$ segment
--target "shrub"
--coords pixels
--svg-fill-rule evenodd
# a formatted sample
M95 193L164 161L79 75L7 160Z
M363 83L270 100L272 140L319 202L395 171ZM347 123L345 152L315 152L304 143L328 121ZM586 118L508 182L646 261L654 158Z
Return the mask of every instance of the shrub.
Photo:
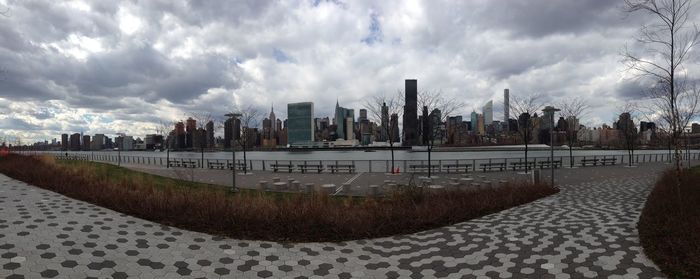
M414 187L407 187L384 198L331 197L318 194L275 194L245 191L235 194L228 193L226 187L176 180L137 172L111 165L89 162L56 163L52 159L11 155L0 160L0 171L13 178L81 200L151 221L186 229L237 238L250 239L299 242L308 241L340 241L416 232L464 221L532 201L559 191L546 185L508 185L495 189L476 192L448 192L425 195Z
M676 175L674 171L668 171L662 175L647 200L638 224L641 242L645 252L670 278L700 278L700 202L700 172L684 171L680 177L680 189L676 184Z

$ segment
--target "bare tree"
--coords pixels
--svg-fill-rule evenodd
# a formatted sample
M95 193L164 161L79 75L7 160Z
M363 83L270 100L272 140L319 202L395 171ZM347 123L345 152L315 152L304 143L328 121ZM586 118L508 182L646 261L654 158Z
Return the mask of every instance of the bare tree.
M422 132L423 137L427 137L428 147L427 145L428 157L428 177L431 177L432 167L431 156L432 150L435 144L435 138L440 139L442 143L446 135L445 134L444 124L450 115L454 114L459 109L463 107L465 104L456 97L449 97L444 95L442 91L437 91L433 92L427 91L419 91L417 98L419 108L426 108L429 114L428 117L423 119L424 122L423 127L427 126L427 130Z
M161 150L166 149L170 149L170 148L167 144L167 139L170 133L174 128L174 127L177 122L178 121L165 121L161 120L153 127L155 134L159 135L163 137L163 143L161 146Z
M541 95L537 94L531 94L524 97L512 96L510 98L510 109L513 114L518 116L518 132L525 146L525 172L527 173L529 168L528 161L528 149L529 141L532 139L533 127L532 119L536 113L542 109L544 105L541 100Z
M698 91L690 82L685 70L685 64L692 54L692 50L700 43L700 29L697 24L688 23L689 17L693 14L691 0L625 0L628 13L635 13L641 12L651 15L655 20L653 24L641 26L640 34L636 37L637 42L643 45L642 53L636 53L626 47L623 56L623 60L629 68L640 78L648 78L657 83L658 90L651 90L656 93L651 97L651 101L660 103L660 107L666 110L670 121L670 139L675 151L674 156L677 181L678 186L680 182L679 174L681 169L681 149L679 139L685 127L692 117L697 113Z
M191 112L190 117L196 120L196 125L197 129L194 132L193 139L195 136L198 140L198 146L193 146L193 148L200 148L202 168L204 168L204 150L207 145L207 141L206 126L208 122L213 121L212 116L210 112Z
M241 133L237 140L238 144L242 147L244 158L243 170L247 175L247 157L246 152L248 147L251 143L251 137L255 135L255 128L258 128L260 124L260 118L262 114L260 110L250 104L249 106L245 107L240 107L234 110L233 114L237 114L241 115L238 118L241 124ZM235 162L233 162L234 166L234 171L236 167ZM233 139L236 139L236 135L234 135Z
M402 92L398 91L396 95L390 96L375 96L365 99L365 106L367 109L372 120L380 124L381 134L384 138L380 139L389 143L391 158L391 173L395 173L395 157L394 150L395 138L393 132L393 127L398 127L398 119L393 119L391 116L395 114L400 117L403 111L403 107L401 100ZM384 118L387 118L385 122Z
M578 122L582 118L585 116L589 107L586 101L580 97L574 97L576 98L566 99L559 103L560 112L560 116L565 118L567 124L565 134L569 148L570 162L570 167L574 168L573 150L572 152L573 147L578 141L578 132L580 128Z
M635 121L637 117L637 111L635 104L630 102L626 102L622 107L618 108L619 114L617 122L617 128L620 132L622 137L623 145L628 154L628 165L632 166L634 162L634 152L636 148L639 141L639 132L636 126Z

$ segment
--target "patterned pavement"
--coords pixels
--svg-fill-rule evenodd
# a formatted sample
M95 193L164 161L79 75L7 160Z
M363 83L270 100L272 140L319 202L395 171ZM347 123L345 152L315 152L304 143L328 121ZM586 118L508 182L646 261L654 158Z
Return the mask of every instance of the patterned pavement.
M0 175L0 278L322 278L600 278L648 278L663 277L654 264L643 255L636 229L636 223L645 199L662 165L645 165L638 168L581 168L561 171L563 188L559 194L475 220L415 234L340 243L312 243L290 244L229 239L172 228L128 216L25 184Z

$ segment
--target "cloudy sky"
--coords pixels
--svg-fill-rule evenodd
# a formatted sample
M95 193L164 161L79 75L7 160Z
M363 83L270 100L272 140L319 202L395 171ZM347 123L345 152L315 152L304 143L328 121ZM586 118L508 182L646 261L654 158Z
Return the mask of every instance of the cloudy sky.
M110 1L0 0L0 11L7 11L0 18L0 135L25 141L59 138L63 132L107 133L123 132L139 136L153 132L158 122L182 119L187 113L207 111L218 117L238 106L257 106L267 111L274 102L277 117L286 116L286 103L313 100L317 116L330 116L337 98L343 106L360 109L365 97L393 93L401 89L405 78L417 78L419 90L438 91L460 98L467 104L459 113L465 115L493 98L495 119L502 119L502 91L509 87L512 95L543 94L550 103L576 96L586 97L593 109L582 123L592 125L610 122L617 107L628 100L638 98L641 87L620 62L620 54L626 43L635 48L633 37L649 18L624 14L621 1L606 0L416 1L312 1L238 1L152 0ZM700 11L694 20L700 22Z

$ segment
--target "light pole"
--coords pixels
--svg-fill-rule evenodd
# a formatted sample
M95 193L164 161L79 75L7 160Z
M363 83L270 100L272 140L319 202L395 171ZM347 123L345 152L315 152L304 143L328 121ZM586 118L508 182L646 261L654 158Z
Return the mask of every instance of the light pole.
M231 134L232 132L231 138L232 160L232 185L231 192L235 192L237 191L236 186L236 168L235 147L235 141L234 137L233 132L234 131L233 126L237 117L241 117L243 115L239 113L227 113L229 114L225 114L225 116L229 117L231 121Z
M556 111L560 111L560 109L557 109L551 106L547 106L542 110L545 114L550 114L550 157L551 179L551 184L553 188L554 186L554 163L553 148L554 144L553 140L554 138L553 134L554 118L554 114Z

